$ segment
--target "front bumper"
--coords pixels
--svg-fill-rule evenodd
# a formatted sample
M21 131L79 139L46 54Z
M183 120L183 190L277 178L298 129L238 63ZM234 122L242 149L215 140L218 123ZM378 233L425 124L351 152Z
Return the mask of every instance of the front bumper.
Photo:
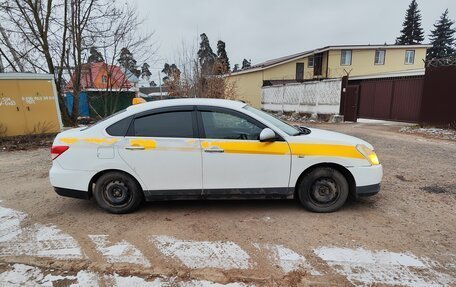
M352 167L348 168L352 174L355 180L356 185L355 194L356 198L361 197L371 196L377 194L380 190L380 185L383 175L383 169L382 165L372 165L374 166L356 167Z
M356 196L359 197L366 197L371 196L377 194L380 190L381 185L380 184L375 184L366 186L362 186L356 187Z

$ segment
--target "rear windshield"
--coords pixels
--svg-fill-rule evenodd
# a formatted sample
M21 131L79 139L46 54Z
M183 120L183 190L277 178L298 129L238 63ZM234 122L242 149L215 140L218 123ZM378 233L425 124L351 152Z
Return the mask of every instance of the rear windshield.
M109 119L126 111L126 109L122 109L124 110L121 110L108 116L97 121L95 123L91 124L81 130L86 130L91 128L103 122L108 119Z

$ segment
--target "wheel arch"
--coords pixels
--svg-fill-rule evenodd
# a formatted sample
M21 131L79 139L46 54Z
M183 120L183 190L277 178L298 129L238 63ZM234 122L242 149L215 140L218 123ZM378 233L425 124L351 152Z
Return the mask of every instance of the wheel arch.
M319 163L311 166L306 169L301 173L296 182L294 189L294 197L298 199L298 188L300 183L306 175L316 168L327 167L333 168L341 173L346 179L348 183L349 187L349 198L354 199L356 198L356 182L354 177L350 171L345 167L342 165L336 163L326 162L322 162L324 163Z
M137 179L137 178L130 173L123 170L117 169L105 169L107 170L103 170L95 174L91 179L89 183L88 189L89 195L91 198L93 195L93 188L97 180L103 175L110 172L120 172L125 174L129 176L134 179L140 188L142 193L143 193L143 188L141 184Z

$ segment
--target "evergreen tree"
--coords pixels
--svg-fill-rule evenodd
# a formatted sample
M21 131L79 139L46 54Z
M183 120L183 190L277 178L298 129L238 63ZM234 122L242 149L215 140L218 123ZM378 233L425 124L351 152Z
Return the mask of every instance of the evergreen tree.
M180 77L181 73L180 71L175 64L170 65L167 63L165 63L164 67L165 68L161 71L167 75L163 78L163 85L167 87L169 96L182 96L182 93Z
M239 64L235 64L232 72L236 72L240 70L239 68Z
M141 68L141 77L144 78L149 79L152 74L149 69L150 67L151 66L146 63L144 63Z
M167 63L166 62L163 69L161 72L167 75L163 78L163 82L170 81L179 81L181 72L175 64L170 65Z
M405 45L420 44L424 39L424 34L423 30L421 26L421 16L420 11L416 2L416 0L412 0L406 12L405 19L403 23L403 27L401 31L401 35L396 39L396 44Z
M90 54L88 58L88 63L93 63L104 62L104 59L102 55L95 47L91 47L90 50Z
M121 66L128 70L132 73L137 77L139 77L141 73L141 71L137 69L136 70L136 65L137 61L134 59L133 55L129 50L128 48L122 48L120 54L118 61Z
M251 61L246 59L244 59L242 63L242 67L241 69L243 70L251 67Z
M428 59L438 58L442 58L450 56L455 54L455 48L453 47L455 39L454 39L453 35L455 32L455 30L451 28L454 23L448 16L448 9L446 9L439 19L434 25L434 30L431 31L430 40L433 46L428 49L427 56Z
M200 47L200 48L197 54L202 73L204 75L213 74L215 61L217 57L213 52L212 48L210 46L209 40L205 33L204 33L200 35L201 40Z
M230 71L230 65L228 57L225 49L226 45L224 41L219 40L217 43L217 60L219 64L219 69L218 73L221 74L225 73L229 71Z

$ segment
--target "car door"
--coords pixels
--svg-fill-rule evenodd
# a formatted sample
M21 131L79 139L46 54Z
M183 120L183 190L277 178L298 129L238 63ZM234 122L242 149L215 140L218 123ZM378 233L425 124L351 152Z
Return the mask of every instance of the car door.
M198 106L198 120L201 133L201 139L203 167L203 193L205 197L228 195L253 196L257 195L261 197L265 194L286 196L290 194L289 181L291 158L289 146L286 141L279 137L275 142L259 142L259 136L265 125L245 114L232 109Z
M201 150L196 121L196 113L193 106L182 106L184 107L163 108L139 114L135 116L128 130L126 137L118 144L120 156L136 173L145 184L148 190L144 192L148 196L165 196L188 195L201 196L202 188L202 165Z

